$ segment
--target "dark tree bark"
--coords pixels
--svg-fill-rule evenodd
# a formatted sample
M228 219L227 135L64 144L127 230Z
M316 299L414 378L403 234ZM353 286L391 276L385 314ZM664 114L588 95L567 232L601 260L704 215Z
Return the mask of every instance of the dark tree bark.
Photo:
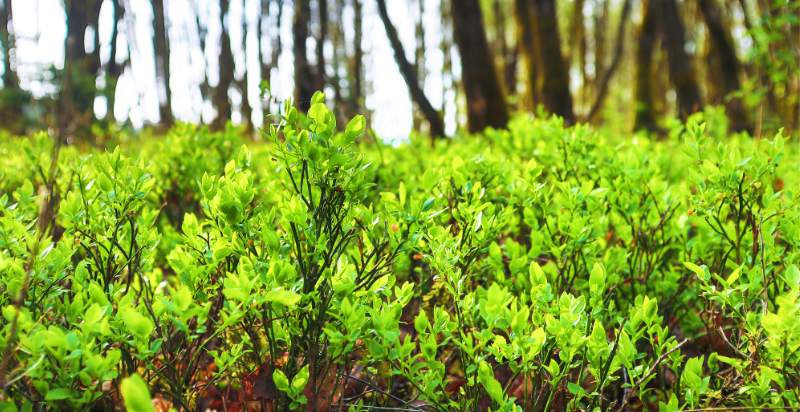
M257 22L258 47L258 51L260 75L261 80L267 80L268 83L273 62L269 59L267 59L264 52L265 45L269 43L265 40L269 25L269 14L270 0L261 0L260 5L260 11Z
M3 83L3 87L7 89L19 89L19 79L15 69L12 65L11 58L11 50L15 48L15 44L13 35L8 25L13 21L11 0L3 0L0 6L0 47L2 47L3 53L4 72L2 77Z
M222 28L220 36L219 80L214 92L214 103L217 112L216 117L213 122L212 127L218 130L223 128L225 124L231 117L232 109L228 93L231 86L234 80L234 65L229 35L228 34L228 26L225 24L229 6L229 0L220 0L219 4L220 12L220 23Z
M700 9L709 31L710 42L713 46L711 52L715 54L719 63L718 67L720 74L711 76L717 83L724 96L727 113L731 123L731 129L735 131L743 131L754 132L742 100L731 95L742 88L739 78L741 70L741 65L723 21L722 16L714 0L699 0Z
M594 103L591 107L586 119L590 121L596 116L603 104L607 95L610 81L617 69L622 59L624 52L624 48L625 32L630 13L631 5L631 0L625 0L621 14L619 24L616 35L614 47L614 53L609 67L605 70L600 78ZM597 65L596 70L601 69Z
M586 64L587 46L583 11L586 0L574 0L573 5L573 12L572 17L569 42L570 46L570 51L569 55L576 59L581 77L581 86L577 94L578 102L584 101L588 88L586 87L589 83L587 78L588 74L586 68ZM566 66L569 68L569 64Z
M685 51L685 31L676 0L658 0L657 2L660 6L660 17L663 34L663 44L667 53L669 74L677 95L678 105L678 115L683 121L691 114L701 109L702 103L698 85L693 68L692 57Z
M65 39L65 56L61 94L60 121L65 122L64 129L71 125L87 126L93 117L93 106L96 88L95 81L99 67L99 63L95 61L97 57L87 54L84 43L85 34L88 27L92 24L96 24L95 12L99 5L97 0L65 0L65 8L67 20L67 35Z
M454 36L461 58L462 80L467 102L467 111L468 127L471 132L477 132L489 127L504 128L509 120L508 110L503 90L498 77L493 58L488 46L479 0L459 0L451 2L454 31Z
M106 121L113 121L114 117L115 93L118 80L122 73L123 66L117 61L119 52L118 45L119 25L124 14L124 9L120 0L112 0L113 12L113 16L112 29L110 43L110 55L105 68L106 81L105 84L105 93L107 105Z
M495 26L494 28L495 34L502 59L502 81L505 87L506 92L509 96L516 94L517 84L516 69L518 60L518 48L509 43L506 34L507 16L503 2L500 0L494 0L493 5L493 11L495 18Z
M87 17L88 23L87 28L92 28L92 50L87 56L87 69L88 73L98 76L101 65L100 51L99 26L99 18L100 6L102 2L98 0L93 3L93 5L87 6Z
M433 107L425 94L418 80L414 66L410 63L406 57L405 51L396 30L390 20L387 12L385 0L376 0L378 8L378 12L383 24L394 53L395 60L397 64L401 74L405 81L412 99L424 116L429 124L432 137L445 137L443 122L439 114Z
M414 63L416 74L420 85L424 86L426 77L425 62L425 54L426 46L425 41L424 14L424 0L417 0L417 5L418 7L415 22L415 40ZM413 116L413 129L419 129L421 124L424 120L417 111Z
M173 118L171 102L170 75L170 56L169 39L166 24L166 14L164 4L164 0L152 0L152 7L154 14L153 24L154 36L153 42L155 53L156 79L158 92L159 104L159 114L160 122L166 126L170 126L173 122Z
M575 121L573 106L573 102L569 87L569 77L568 68L561 52L557 13L555 0L533 0L537 34L536 38L538 42L539 60L542 65L543 74L540 79L539 87L543 103L546 109L552 113L562 117L568 125Z
M635 109L634 130L658 131L658 129L653 108L652 76L653 51L658 39L658 14L657 9L659 0L647 0L644 8L644 12L638 38L638 48L636 54L635 99Z
M323 90L327 81L326 66L326 60L324 51L324 47L327 41L328 33L328 24L329 20L328 9L328 0L317 0L319 19L319 30L316 41L316 49L315 47L316 58L315 89L318 90Z
M535 109L536 105L541 102L538 92L538 85L539 69L537 44L533 27L534 16L532 7L529 0L514 0L517 40L517 46L524 62L525 70L524 79L526 99L523 100L531 109Z
M293 23L293 41L295 94L295 104L300 110L305 111L309 109L312 96L314 92L314 86L315 79L308 61L306 41L309 35L309 31L310 9L309 0L295 0L294 18Z
M249 87L248 71L245 64L245 69L242 74L240 79L235 82L239 90L241 98L241 103L239 109L243 123L248 134L253 130L252 114L253 110L250 101L248 93ZM247 42L248 30L249 30L247 18L242 18L242 48L243 46L245 57L247 54ZM246 0L242 0L242 8L246 9Z
M353 0L352 5L354 14L353 29L353 54L350 63L350 86L349 97L350 111L349 115L352 116L360 112L363 105L363 65L364 51L362 46L363 36L363 12L361 0Z
M207 28L203 26L199 13L195 10L193 10L196 29L199 43L199 47L203 57L202 63L204 67L202 80L199 86L199 89L202 101L205 102L208 100L211 93L211 88L209 82L209 78L207 64L207 60L205 56L207 36Z

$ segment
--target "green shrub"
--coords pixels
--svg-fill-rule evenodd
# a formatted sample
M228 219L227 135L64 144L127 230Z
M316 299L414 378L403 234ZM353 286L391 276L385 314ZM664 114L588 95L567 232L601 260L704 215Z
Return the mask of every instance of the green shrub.
M360 115L341 127L317 94L307 116L287 104L281 122L262 131L263 142L244 145L233 129L218 133L180 124L165 136L128 144L109 152L63 148L57 176L58 209L46 237L36 231L51 145L45 137L3 140L0 191L0 283L3 410L118 408L141 410L172 408L185 410L253 407L320 410L384 407L418 410L617 410L649 408L670 411L708 407L800 408L800 230L796 191L800 180L798 146L779 135L768 141L706 132L702 115L674 128L668 141L599 133L584 125L565 129L560 120L518 117L505 129L433 144L415 141L394 148L361 140L366 124Z

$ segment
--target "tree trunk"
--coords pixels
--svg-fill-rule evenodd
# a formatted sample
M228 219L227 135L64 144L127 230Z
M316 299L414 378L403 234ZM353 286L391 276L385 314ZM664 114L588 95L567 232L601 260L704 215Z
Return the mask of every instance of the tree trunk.
M294 18L292 31L293 33L293 41L295 94L295 105L302 111L308 111L312 97L314 92L314 85L315 79L308 61L306 41L309 35L309 31L310 9L309 0L295 0Z
M517 80L516 73L518 54L518 48L508 41L506 27L508 23L504 5L501 0L495 0L493 3L493 11L495 18L495 30L501 56L502 68L502 74L501 78L508 96L517 94Z
M197 30L197 34L199 43L199 48L202 56L203 72L203 76L199 88L201 100L204 104L210 98L211 90L209 79L207 59L205 56L207 36L207 28L203 26L198 10L193 9L195 25ZM203 121L202 116L201 112L201 121Z
M385 0L376 0L378 8L378 12L383 24L394 53L395 60L408 88L412 99L418 107L429 124L432 137L444 137L444 126L439 113L435 110L426 96L417 78L414 66L407 60L405 52L396 30L389 19Z
M451 2L454 31L454 36L461 58L462 80L467 102L467 111L468 127L471 132L478 132L488 127L504 128L509 120L507 105L502 87L500 83L491 53L488 46L479 0L458 0Z
M171 102L170 75L170 58L169 41L166 24L166 14L164 4L164 0L152 0L152 7L154 14L153 22L156 77L159 105L159 118L161 123L166 126L170 126L173 122L173 118Z
M535 32L533 29L533 10L529 0L514 0L517 40L517 45L524 62L524 76L525 92L526 96L523 100L523 107L526 106L533 110L540 101L538 90L539 65L537 59L538 55L538 51L536 47Z
M562 117L568 125L574 122L573 102L569 87L570 82L568 68L561 52L557 13L555 0L533 0L537 34L539 56L539 60L542 64L543 74L540 79L539 88L545 108L552 113Z
M586 100L587 84L589 83L587 79L586 60L587 48L583 10L584 8L585 0L574 0L570 34L570 51L569 55L576 59L578 66L578 70L581 76L581 81L579 91L577 94L577 100L579 103ZM569 69L570 64L566 65Z
M326 60L324 52L324 47L327 40L328 32L328 22L329 18L328 13L328 0L318 0L319 24L319 32L316 41L316 63L317 67L316 71L315 90L323 90L325 87L327 79L326 68Z
M616 35L612 60L609 66L603 73L600 79L597 89L597 94L588 114L586 120L591 121L599 111L603 104L607 95L610 81L617 69L622 59L624 52L624 47L625 33L630 12L631 6L631 0L625 0L621 14L619 24ZM596 70L600 71L600 66L596 66Z
M425 41L424 14L424 0L417 0L417 5L418 7L415 22L415 42L414 63L415 69L419 84L424 88L426 76L425 63L425 54L426 46ZM418 112L415 112L413 116L413 129L419 129L424 118L420 116Z
M225 23L228 12L229 0L220 0L219 4L220 12L220 24L222 28L220 36L219 76L219 80L214 92L214 102L217 112L212 127L218 130L222 129L231 117L232 111L231 105L228 93L231 85L234 80L234 65L228 29Z
M690 114L700 110L702 103L698 85L692 65L692 57L685 51L685 31L676 0L660 0L656 2L660 5L660 19L663 23L661 27L663 31L663 44L667 53L669 74L676 91L678 103L678 115L684 121Z
M112 29L110 43L110 53L109 58L106 64L105 75L106 73L105 92L107 107L106 120L110 122L114 120L115 90L118 80L122 73L123 66L117 62L119 51L117 46L119 31L119 25L124 14L124 10L120 0L112 0L113 12L113 16Z
M236 82L240 92L241 97L241 101L239 109L241 116L242 122L245 126L246 131L249 135L253 130L252 113L253 111L248 94L249 88L249 83L247 66L246 62L247 50L247 40L249 27L247 18L245 15L242 19L242 43L243 53L245 56L245 68L240 79ZM246 0L243 0L242 5L244 9L246 6ZM258 34L258 29L255 30Z
M753 129L748 119L748 114L741 99L731 95L741 89L740 77L741 65L729 36L728 32L725 28L720 11L713 0L699 0L699 6L709 31L709 38L713 46L711 52L716 55L720 73L711 77L717 82L725 100L727 113L731 123L731 129L735 131L747 131L752 133Z
M362 46L363 34L363 13L361 0L352 0L354 16L353 27L353 55L350 61L350 74L351 78L349 96L350 112L349 117L359 113L363 105L363 65L364 51Z
M95 91L95 81L97 74L94 63L86 51L84 43L85 33L93 18L92 14L99 4L94 0L65 0L65 8L67 19L67 34L65 38L65 48L63 76L69 77L69 80L62 79L61 101L61 121L69 123L64 125L64 130L70 125L88 126L93 117L93 107Z
M654 48L658 39L658 22L657 3L662 0L647 0L644 8L644 12L638 39L638 47L636 55L635 98L635 111L634 130L658 131L657 125L653 109L653 102L651 76L653 72L652 68Z
M3 53L4 72L2 77L3 83L3 88L8 89L19 89L19 79L16 70L11 61L11 50L15 48L15 42L9 24L13 21L12 14L12 7L11 0L2 0L0 7L0 47L2 47Z

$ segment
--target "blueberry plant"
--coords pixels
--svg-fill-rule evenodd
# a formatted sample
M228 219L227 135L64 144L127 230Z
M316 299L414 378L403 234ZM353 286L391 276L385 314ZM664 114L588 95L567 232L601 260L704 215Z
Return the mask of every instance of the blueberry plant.
M163 136L125 142L107 150L55 146L46 135L0 140L0 411L64 410L364 410L461 411L791 409L800 408L800 227L798 145L779 134L772 139L719 135L713 118L699 114L672 129L669 140L614 135L584 126L564 127L559 119L516 117L506 129L429 144L415 139L394 148L368 139L362 115L340 125L319 93L305 114L286 104L278 121L263 128L260 141L245 144L235 127L217 133L181 124Z

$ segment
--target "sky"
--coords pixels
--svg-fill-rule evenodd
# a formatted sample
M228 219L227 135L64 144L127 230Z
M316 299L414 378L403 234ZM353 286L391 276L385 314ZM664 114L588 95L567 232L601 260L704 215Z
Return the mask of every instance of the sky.
M214 117L214 109L208 102L202 103L199 86L207 68L211 86L216 85L219 29L218 0L165 0L170 48L172 106L175 118L188 122L209 121ZM363 38L365 76L367 83L366 107L372 112L372 125L378 135L390 142L404 141L412 130L412 104L405 84L398 70L374 1L364 1ZM152 40L152 10L149 0L123 0L127 14L120 26L118 48L126 51L130 45L132 66L125 70L118 83L114 113L117 120L129 119L135 128L158 120L158 98ZM39 96L54 91L44 75L48 66L63 67L66 20L62 0L12 0L13 26L17 48L14 60L24 87ZM248 95L254 108L253 122L260 126L262 114L259 96L260 72L258 58L257 18L260 12L260 0L231 0L228 23L238 77L248 75ZM426 45L425 69L428 74L424 88L434 107L441 109L443 98L446 102L445 119L447 132L452 133L456 126L455 94L452 90L442 91L443 55L438 47L443 32L439 12L439 0L426 0L425 8L435 12L425 13ZM271 93L280 101L293 95L293 62L291 43L292 14L290 5L285 8L280 33L284 47L271 83ZM388 11L408 54L413 53L415 45L414 24L416 9L411 2L387 1ZM101 60L106 61L109 55L113 8L110 0L104 0L101 5L100 26ZM208 29L205 56L200 49L194 15L199 15L202 22ZM101 117L107 112L106 104L102 96L95 100L95 112ZM348 6L343 13L343 22L352 21L353 12ZM232 91L229 95L235 108L241 101L241 96ZM351 40L353 35L351 26L345 24L345 38ZM453 53L454 72L458 71L458 55ZM234 113L232 120L236 123L241 121L240 113ZM91 47L91 33L87 33L87 48ZM273 30L276 26L273 17L268 23ZM309 50L313 50L313 39L309 39ZM248 28L246 36L243 29L243 20ZM329 46L326 55L333 53Z

